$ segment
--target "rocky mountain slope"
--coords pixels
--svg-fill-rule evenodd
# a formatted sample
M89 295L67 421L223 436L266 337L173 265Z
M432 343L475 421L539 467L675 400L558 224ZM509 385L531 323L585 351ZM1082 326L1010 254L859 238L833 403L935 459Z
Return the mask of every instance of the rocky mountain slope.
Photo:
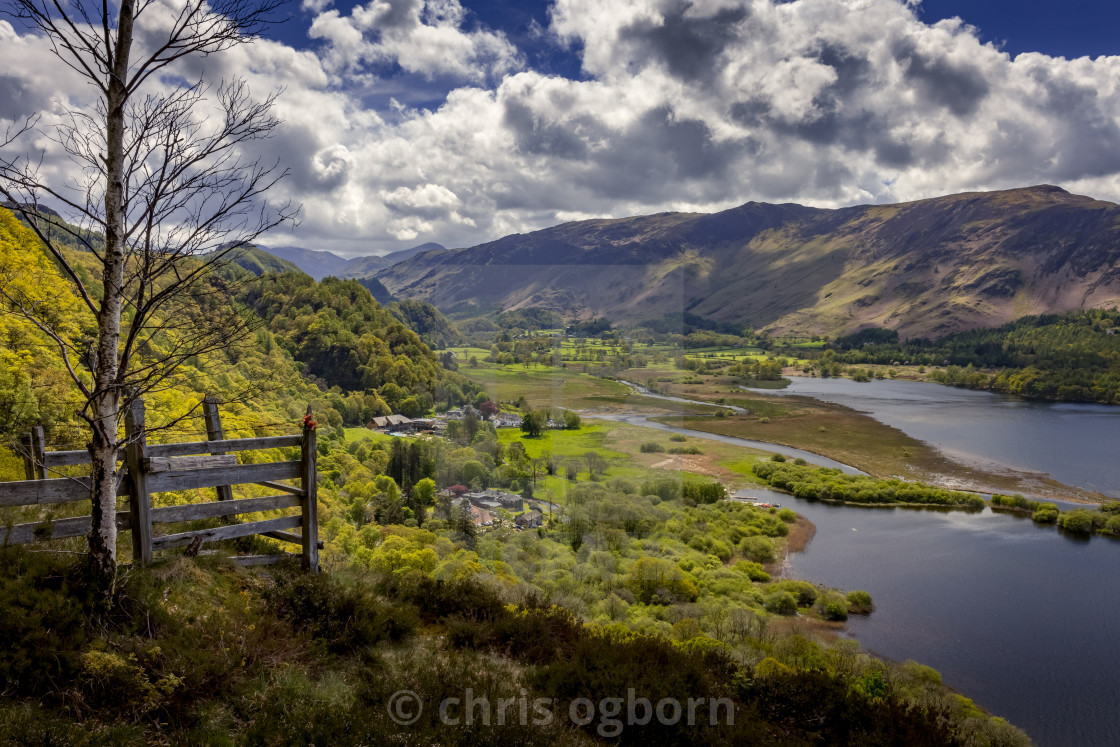
M574 222L465 249L421 254L379 272L378 277L395 296L424 299L443 309L469 305L506 310L540 305L576 318L604 315L616 321L635 321L680 312L774 331L836 334L874 325L897 329L904 337L925 336L1000 324L1027 314L1116 305L1120 298L1120 205L1071 194L1055 186L1041 186L994 192L968 193L892 205L866 205L833 210L752 202L717 214L667 213L629 218Z

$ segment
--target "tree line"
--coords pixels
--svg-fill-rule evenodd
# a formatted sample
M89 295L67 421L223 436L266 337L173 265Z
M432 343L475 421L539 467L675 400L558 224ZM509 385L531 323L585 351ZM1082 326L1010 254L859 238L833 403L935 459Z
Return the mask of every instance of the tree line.
M914 365L940 368L928 374L931 379L948 385L1007 393L1030 398L1107 403L1120 403L1120 312L1115 309L1087 309L1076 312L1025 317L1000 327L958 332L933 341L924 339L900 341L896 332L889 330L867 330L835 340L821 363L849 364Z

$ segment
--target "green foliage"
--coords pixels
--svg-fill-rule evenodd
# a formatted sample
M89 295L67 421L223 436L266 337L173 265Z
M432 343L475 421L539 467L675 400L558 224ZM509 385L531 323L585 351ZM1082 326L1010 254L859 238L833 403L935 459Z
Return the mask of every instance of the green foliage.
M407 607L386 604L378 601L372 589L361 584L345 586L327 574L282 574L277 577L275 586L267 592L266 597L274 613L323 643L332 651L350 651L386 640L399 640L412 632L419 623L414 613Z
M743 539L739 546L739 551L747 558L758 563L770 563L776 560L776 553L773 541L769 538L764 536L750 536Z
M681 447L671 447L668 449L668 453L673 454L679 454L696 455L704 453L699 446L693 445L688 445Z
M280 258L256 247L246 246L227 255L231 261L240 267L258 276L271 273L293 272L299 273L303 271L294 263Z
M664 501L680 499L681 493L681 480L674 476L666 476L644 481L641 487L641 492L645 495L655 495Z
M106 745L145 745L149 743L145 738L144 726L133 723L101 723L88 721L77 722L72 714L61 710L52 710L40 703L9 701L0 703L0 743L7 745L35 745L43 747L102 747Z
M848 612L852 614L869 614L873 609L873 603L870 593L862 590L855 590L850 592L845 596L848 604Z
M984 500L975 494L948 490L917 482L906 482L898 479L882 480L868 476L844 474L841 470L778 462L774 460L767 462L759 462L752 466L753 473L771 485L786 490L799 498L814 500L827 500L854 503L885 504L909 503L939 505L975 509L984 507Z
M998 494L994 494L989 501L993 507L999 507L1028 512L1036 512L1042 504L1036 501L1032 501L1019 494L1012 496L1007 496Z
M1088 536L1093 532L1095 516L1094 513L1087 510L1079 509L1067 513L1063 513L1057 520L1058 527L1071 534Z
M844 621L849 617L850 605L843 595L830 592L819 597L816 602L816 606L819 613L824 619L831 621Z
M502 329L532 331L558 329L564 326L564 319L557 311L536 307L532 307L499 313L494 318L495 323Z
M734 566L735 570L743 573L753 581L765 583L771 581L771 576L765 571L760 563L748 561L739 561Z
M416 332L427 346L434 349L446 348L460 343L460 338L449 320L435 307L428 303L412 299L400 299L386 305L385 309L407 327Z
M472 402L479 391L477 385L444 369L435 355L416 333L376 302L367 290L355 281L326 278L318 284L307 275L288 274L264 276L248 286L242 295L243 300L267 322L270 331L285 349L313 375L346 391L373 391L391 410L415 416L428 411L436 404L454 406ZM364 411L351 415L347 422L361 424L375 413Z
M651 442L643 442L640 446L640 451L643 453L652 453L665 452L665 447L659 443L650 441Z
M538 414L531 412L526 412L521 421L520 430L530 438L539 438L542 431L542 425Z
M774 614L783 615L792 615L796 613L797 609L797 600L795 596L788 591L776 590L767 594L764 598L764 604L766 609Z
M53 683L71 679L81 668L79 652L85 647L90 638L85 622L92 611L85 599L85 586L81 569L76 562L60 561L45 555L34 555L16 548L0 547L0 595L4 612L0 617L0 639L5 642L0 648L0 680L5 687L28 693L40 692Z
M955 333L935 341L911 340L901 344L886 331L878 331L866 345L853 346L838 340L834 358L837 362L891 364L897 362L915 365L938 366L948 363L948 368L930 371L930 379L949 385L996 391L1034 398L1115 403L1120 392L1120 337L1113 332L1120 326L1120 312L1114 309L1086 309L1068 314L1024 317L1000 327ZM989 374L983 369L999 369Z
M1040 524L1052 524L1057 522L1060 512L1056 504L1050 503L1044 503L1039 505L1037 509L1032 515L1033 521Z
M626 578L626 585L642 603L670 604L679 600L694 602L699 592L694 582L690 580L676 564L659 558L641 558L633 565Z
M818 596L817 589L809 582L791 579L787 579L778 582L771 585L770 589L788 592L792 594L795 598L798 606L803 607L809 607L817 600Z

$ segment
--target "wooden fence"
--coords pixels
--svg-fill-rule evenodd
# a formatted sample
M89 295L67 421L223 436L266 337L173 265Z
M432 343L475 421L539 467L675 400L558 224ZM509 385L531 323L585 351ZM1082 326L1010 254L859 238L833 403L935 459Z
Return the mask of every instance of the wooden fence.
M301 434L241 439L224 439L216 403L208 397L203 403L208 441L147 445L144 404L138 399L125 416L126 445L122 453L118 497L128 496L128 509L116 512L117 529L131 532L134 561L146 564L152 561L154 552L212 541L259 535L301 545L303 568L318 571L320 543L317 532L316 432L313 425L305 425ZM89 478L48 477L56 468L90 463L89 451L47 451L41 426L24 435L25 481L0 483L0 507L28 506L74 502L91 498ZM11 544L84 536L91 530L92 517L84 516L0 527L0 542ZM150 496L158 492L215 487L217 501L153 508ZM298 446L301 450L300 460L253 464L237 464L236 452ZM203 519L220 518L227 522L219 527L169 534L155 533L154 525ZM299 507L299 513L247 523L228 523L235 515ZM278 493L263 497L233 499L231 485L260 484ZM232 559L246 565L276 562L292 556L291 552L265 556L239 556ZM299 486L284 484L283 480L298 480Z

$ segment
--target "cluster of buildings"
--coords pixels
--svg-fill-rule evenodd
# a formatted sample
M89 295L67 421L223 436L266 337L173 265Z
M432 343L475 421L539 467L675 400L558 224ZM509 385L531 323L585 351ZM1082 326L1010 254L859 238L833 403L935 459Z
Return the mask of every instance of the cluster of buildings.
M455 485L440 492L440 496L451 497L453 505L469 511L475 526L492 526L495 522L495 512L500 509L515 513L514 523L517 529L531 529L540 527L543 523L543 512L538 502L530 501L527 508L523 496L494 489L471 491L467 486ZM442 436L449 421L463 419L467 408L455 408L431 418L410 418L397 414L373 417L365 427L394 436L402 436L425 433ZM521 427L522 416L515 413L498 413L489 420L498 428ZM547 427L564 427L549 420Z
M490 526L494 524L495 512L500 509L519 514L514 517L515 528L523 529L533 529L541 526L543 522L543 513L537 503L530 501L526 511L526 501L522 496L495 489L472 491L463 485L454 485L440 492L441 496L450 497L453 505L469 511L475 526Z
M432 418L410 418L397 414L374 417L366 424L367 428L396 436L401 436L424 433L435 435L443 435L449 421L463 419L467 408L453 408ZM488 419L497 428L519 428L522 423L522 414L501 412ZM565 427L563 421L549 420L544 427L551 429L561 429Z

